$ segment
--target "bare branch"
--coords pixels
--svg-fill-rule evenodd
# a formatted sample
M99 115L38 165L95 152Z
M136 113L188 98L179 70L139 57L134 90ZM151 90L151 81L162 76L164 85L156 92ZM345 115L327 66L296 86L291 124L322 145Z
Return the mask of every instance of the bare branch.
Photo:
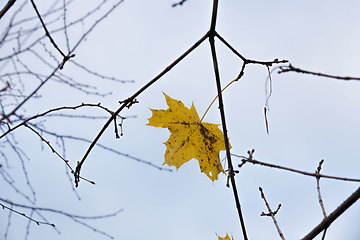
M54 40L51 36L41 16L34 1L35 0L31 0L32 5L45 31L45 35L49 38L50 41L58 52L61 54L64 59L67 57L61 50L57 45ZM70 56L69 57L70 59Z
M7 11L11 8L16 1L17 0L8 0L7 4L6 4L0 12L0 19L5 15Z
M29 216L26 215L26 214L13 209L13 208L5 206L4 204L0 203L0 207L3 207L1 208L6 209L10 211L11 212L15 213L24 217L30 220L31 221L35 222L38 225L49 225L53 227L55 227L55 225L51 223L46 222L38 221ZM0 200L2 200L1 198ZM11 205L13 205L12 203Z
M62 110L75 110L79 108L86 107L97 107L102 109L106 111L111 114L113 114L113 112L106 108L102 106L101 105L100 103L96 104L86 104L82 103L82 104L74 106L66 106L55 108L33 116L26 119L22 122L14 127L9 129L4 133L1 136L0 134L0 139L2 138L11 132L24 125L28 122L35 119L46 115L50 113L55 112ZM118 116L118 114L114 115L117 116Z
M261 194L261 199L262 197L268 210L268 213L261 212L261 216L271 216L272 219L275 225L279 235L281 239L285 240L285 238L280 229L276 219L275 216L277 214L281 207L281 204L279 204L276 211L272 211L270 206L266 199L265 195L262 188L260 187L259 186L259 190Z
M74 171L70 164L68 160L64 159L64 157L56 151L54 147L50 144L50 142L45 139L44 138L43 136L34 129L31 127L26 123L23 125L28 128L38 136L41 140L41 141L45 142L45 143L51 150L51 151L61 159L71 171L71 173L74 173ZM86 181L92 184L95 184L95 182L90 180L83 177L80 177L81 179Z
M108 218L117 216L117 215L123 211L123 209L121 209L109 214L94 216L85 216L77 215L69 213L63 211L50 208L45 208L41 207L31 206L15 203L11 201L1 198L0 197L0 201L7 204L11 205L12 207L16 207L26 209L33 211L37 214L44 219L44 217L39 213L42 212L50 212L62 215L67 217L73 221L82 225L88 228L93 231L105 236L111 239L113 239L114 238L110 235L84 222L84 220L92 220ZM43 224L49 225L55 228L55 225L46 221L42 222L34 219L35 218L30 217L24 213L18 211L8 207L1 203L0 202L0 207L1 207L10 211L18 214L34 222L38 225Z
M241 54L230 44L219 34L216 32L215 31L215 36L222 42L236 55L246 64L258 64L268 66L270 67L271 66L274 64L286 63L289 61L287 60L278 60L277 58L271 61L261 61L248 59L246 58Z
M360 182L360 179L350 178L340 177L327 175L314 173L308 172L303 171L286 167L269 163L259 161L254 159L250 156L249 158L242 156L237 155L235 154L231 154L236 157L242 158L242 163L238 165L238 167L242 167L247 162L268 167L280 169L297 173L305 175L314 177L318 177L332 179L346 181Z
M38 136L41 140L41 141L45 142L46 146L47 144L48 146L54 154L58 156L68 167L72 170L71 166L69 165L69 161L65 159L64 158L61 154L58 153L55 149L50 143L50 141L47 141L43 136L30 126L26 123L23 125L28 128Z
M172 7L181 6L188 0L182 0L176 3L172 4Z
M123 80L113 77L106 76L104 75L91 70L84 66L73 60L70 60L71 64L72 62L73 64L86 72L102 79L109 80L117 82L124 83L130 82L131 83L136 82L133 80Z
M310 240L316 237L319 233L325 229L326 229L341 215L357 201L360 197L360 187L350 196L337 208L327 217L322 220L310 233L305 236L302 240Z
M319 163L319 165L315 173L319 176L316 177L317 182L317 186L318 196L319 203L321 207L324 217L328 217L327 216L323 202L320 190L320 175L321 167L324 161L325 160L321 160Z
M320 186L320 176L316 177L317 185L318 198L320 206L322 210L324 218L328 217L327 216L324 205L323 200L321 195ZM318 174L320 174L321 168L324 161L323 158L319 163L318 167L315 173ZM327 229L328 228L326 228L323 233L322 240L324 240L326 235Z
M360 81L360 77L341 76L332 75L323 73L310 71L294 67L290 64L286 66L280 66L279 69L280 69L278 72L279 74L289 72L295 72L300 73L313 75L323 77L335 79L340 80L349 81L353 80L356 81Z

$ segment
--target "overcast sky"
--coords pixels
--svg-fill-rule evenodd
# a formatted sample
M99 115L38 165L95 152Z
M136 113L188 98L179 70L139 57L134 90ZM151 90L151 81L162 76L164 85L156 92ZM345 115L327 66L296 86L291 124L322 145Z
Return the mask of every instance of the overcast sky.
M217 239L216 233L221 236L232 235L235 240L243 239L231 189L226 187L226 176L221 174L218 181L212 182L205 174L200 172L198 161L193 159L179 168L164 166L174 171L160 171L153 167L98 148L93 150L82 168L82 175L96 181L96 186L81 181L77 191L81 198L80 202L72 190L62 162L45 147L42 152L40 140L26 129L18 129L24 148L32 158L27 164L31 181L37 193L37 206L54 208L80 215L98 215L124 209L117 217L88 222L118 239L151 240ZM224 91L224 102L232 154L245 155L248 150L255 149L254 157L259 160L312 172L316 170L320 160L324 159L322 174L359 178L360 108L360 82L335 80L294 73L277 74L275 70L272 76L273 86L268 115L270 135L266 134L263 110L266 99L267 68L259 65L249 65L243 78ZM136 82L122 84L99 80L84 74L71 63L67 63L63 72L82 82L98 85L102 91L114 93L104 99L97 96L88 96L61 86L55 81L42 89L43 100L28 102L28 111L35 114L58 106L100 102L114 111L119 105L118 101L126 99L155 76L205 34L210 25L212 0L188 0L181 7L171 8L175 0L126 0L92 32L77 50L74 60L97 72ZM338 75L360 76L360 2L355 0L337 1L329 0L309 1L261 0L254 1L219 0L217 32L245 57L258 60L288 59L295 67ZM166 129L147 126L151 113L150 109L167 109L163 92L175 99L180 100L189 108L193 102L201 117L216 94L216 88L209 44L207 40L192 53L138 98L139 103L120 113L124 116L135 116L125 120L123 126L124 135L119 139L115 138L112 124L99 142L122 152L160 166L164 163L165 142L171 134ZM297 174L246 164L236 176L237 185L249 239L280 239L271 218L259 216L266 208L258 190L261 185L272 208L283 204L276 218L286 239L298 239L304 236L322 220L322 212L318 203L315 179ZM31 224L28 239L82 239L95 240L107 238L67 219L49 213L46 218L59 228L60 236L48 226ZM327 232L327 240L347 239L354 240L359 239L358 219L360 215L360 204L356 203L335 222ZM47 122L50 129L90 139L95 137L106 120L74 120L52 119ZM326 210L330 213L358 188L358 184L321 179L321 188ZM242 62L220 42L216 41L221 78L223 87L236 77L240 70ZM66 150L67 157L73 166L86 152L88 144L69 141ZM20 231L28 222L21 217L13 215L8 240L24 239L25 231ZM80 1L68 9L69 20L85 12L87 1ZM221 123L217 102L205 117L204 122ZM0 237L4 234L7 222L7 211L0 211ZM70 45L76 42L78 32L70 36ZM104 114L98 110L92 109L83 113ZM241 160L233 158L234 166ZM8 195L15 196L7 187ZM59 33L58 41L63 43Z

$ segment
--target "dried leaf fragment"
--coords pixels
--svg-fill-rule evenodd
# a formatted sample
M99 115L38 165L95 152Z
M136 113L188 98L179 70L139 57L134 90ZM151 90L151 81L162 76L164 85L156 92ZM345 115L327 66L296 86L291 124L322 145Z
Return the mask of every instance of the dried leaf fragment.
M223 238L218 235L216 236L218 236L218 240L229 240L234 240L233 236L231 236L231 239L230 238L228 234L225 234L227 235Z

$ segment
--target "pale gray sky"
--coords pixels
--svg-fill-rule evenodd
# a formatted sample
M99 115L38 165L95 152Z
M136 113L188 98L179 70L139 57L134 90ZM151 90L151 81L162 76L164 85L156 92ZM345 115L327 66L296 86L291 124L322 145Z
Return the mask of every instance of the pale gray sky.
M81 215L96 215L124 209L117 217L90 223L118 239L150 240L217 239L216 235L233 235L235 240L241 240L242 236L231 190L225 187L227 177L223 174L213 183L200 171L197 160L192 160L173 172L161 171L151 167L97 148L93 150L83 167L82 174L96 182L95 186L82 182L77 190L82 199L78 201L72 191L62 163L45 146L42 153L40 142L32 133L22 129L24 147L34 159L27 163L30 178L36 191L39 206L50 207ZM269 102L269 121L270 135L266 134L263 111L266 97L265 88L268 70L263 66L251 65L246 68L244 77L224 92L225 109L232 153L242 155L254 147L256 159L303 170L314 172L320 160L325 159L322 174L359 178L359 158L360 83L340 81L292 73L272 74L273 92ZM114 94L104 99L87 96L52 83L42 90L45 102L29 102L29 112L37 113L58 106L100 102L113 110L119 106L118 101L126 99L161 71L203 35L209 29L211 14L211 0L189 0L181 7L171 8L172 1L159 1L134 0L126 1L99 26L76 51L76 61L98 72L124 79L134 79L134 84L116 84L107 81L99 84L105 92L110 91ZM247 1L221 0L219 4L217 31L245 57L258 60L289 59L294 66L337 75L360 76L360 27L360 1L284 1ZM122 152L159 165L164 162L165 142L169 136L168 130L146 126L151 114L149 108L158 109L167 108L162 91L190 107L192 102L201 116L216 94L209 43L205 41L202 45L138 98L140 103L122 112L124 116L137 116L124 121L124 136L117 141L114 136L112 125L99 141ZM259 216L266 208L258 190L259 185L263 188L270 204L275 209L279 202L283 205L276 218L286 239L300 239L322 220L322 213L318 203L315 179L268 168L246 164L236 178L249 239L280 239L271 219ZM60 236L49 227L32 225L28 239L108 239L62 217L48 214L48 220L56 224L61 232ZM331 226L327 233L327 240L345 239L356 240L360 235L357 220L360 213L360 204L356 203ZM329 214L357 188L358 184L323 179L320 183L326 209ZM99 132L105 120L57 121L49 120L48 124L52 129L68 134L73 133L91 139ZM217 40L221 78L223 86L238 75L242 62ZM89 144L68 143L66 156L74 165L84 154ZM23 218L14 215L8 240L23 239L26 232L18 230L28 223ZM63 72L83 82L97 83L68 63ZM216 103L205 117L204 122L221 123ZM1 211L0 237L4 233L7 222L7 212ZM76 15L86 1L80 1L79 7L69 9L69 18ZM235 165L240 159L233 158Z

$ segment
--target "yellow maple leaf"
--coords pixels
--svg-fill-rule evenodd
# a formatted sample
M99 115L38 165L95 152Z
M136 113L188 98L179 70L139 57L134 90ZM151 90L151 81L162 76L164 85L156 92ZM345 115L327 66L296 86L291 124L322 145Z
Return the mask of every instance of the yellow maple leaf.
M168 164L170 166L174 166L178 169L181 165L194 158L199 161L200 169L213 181L217 179L220 172L225 173L220 162L219 155L219 150L225 150L225 145L222 131L218 128L219 124L206 123L200 122L200 119L193 104L192 104L191 108L186 108L182 102L171 98L164 93L169 108L165 110L158 110L150 109L152 112L152 116L149 120L148 125L156 127L168 128L171 134L169 139L164 143L167 148L165 154L165 160L164 164Z
M225 234L227 235L223 238L218 235L216 236L218 236L218 240L229 240L234 240L233 236L231 236L231 239L230 238L228 234Z

